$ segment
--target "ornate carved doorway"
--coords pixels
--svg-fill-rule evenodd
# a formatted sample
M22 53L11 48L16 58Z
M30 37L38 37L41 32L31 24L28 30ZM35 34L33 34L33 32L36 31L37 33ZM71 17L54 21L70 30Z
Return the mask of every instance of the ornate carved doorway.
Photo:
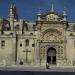
M54 64L55 66L56 62L56 49L52 47L50 47L47 51L47 63L50 64Z

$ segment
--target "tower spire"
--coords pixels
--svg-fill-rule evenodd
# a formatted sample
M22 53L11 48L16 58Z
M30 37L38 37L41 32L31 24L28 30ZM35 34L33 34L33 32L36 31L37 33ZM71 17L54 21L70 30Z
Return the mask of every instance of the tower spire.
M17 10L15 5L16 4L10 6L10 18L11 16L15 19L18 19Z
M63 15L67 15L65 6L64 8Z
M38 9L37 20L40 21L41 19L41 13L42 13L40 8Z
M13 8L14 19L18 19L17 9L14 3Z
M11 3L10 10L10 25L12 31L14 27L14 18L13 9L13 5Z
M67 20L67 16L66 9L64 6L63 15L63 20L66 21Z
M13 18L13 5L11 3L10 10L10 18L12 16Z
M54 4L52 2L51 8L51 12L54 12Z

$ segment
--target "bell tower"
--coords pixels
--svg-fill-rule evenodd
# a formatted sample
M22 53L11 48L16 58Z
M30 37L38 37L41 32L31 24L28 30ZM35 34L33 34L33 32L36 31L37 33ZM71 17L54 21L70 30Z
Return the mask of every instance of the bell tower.
M10 8L10 14L9 12L10 17L8 18L10 18L10 22L11 30L15 29L14 28L14 20L18 20L18 17L16 7L15 5L11 5Z
M11 5L10 8L10 14L9 12L10 18L10 24L11 30L13 30L14 22L14 18L13 9L13 5Z

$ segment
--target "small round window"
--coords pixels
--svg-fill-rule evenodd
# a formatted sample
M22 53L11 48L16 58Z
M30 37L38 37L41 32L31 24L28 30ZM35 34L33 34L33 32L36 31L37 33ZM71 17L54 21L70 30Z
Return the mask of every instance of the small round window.
M73 36L73 33L70 33L70 36Z

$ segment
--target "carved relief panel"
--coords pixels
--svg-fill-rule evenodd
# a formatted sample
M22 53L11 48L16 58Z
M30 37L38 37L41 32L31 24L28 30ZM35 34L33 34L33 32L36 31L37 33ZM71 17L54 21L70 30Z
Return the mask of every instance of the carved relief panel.
M57 41L63 40L64 38L61 31L60 33L58 30L54 29L49 29L45 31L44 31L41 36L41 40L44 42Z

